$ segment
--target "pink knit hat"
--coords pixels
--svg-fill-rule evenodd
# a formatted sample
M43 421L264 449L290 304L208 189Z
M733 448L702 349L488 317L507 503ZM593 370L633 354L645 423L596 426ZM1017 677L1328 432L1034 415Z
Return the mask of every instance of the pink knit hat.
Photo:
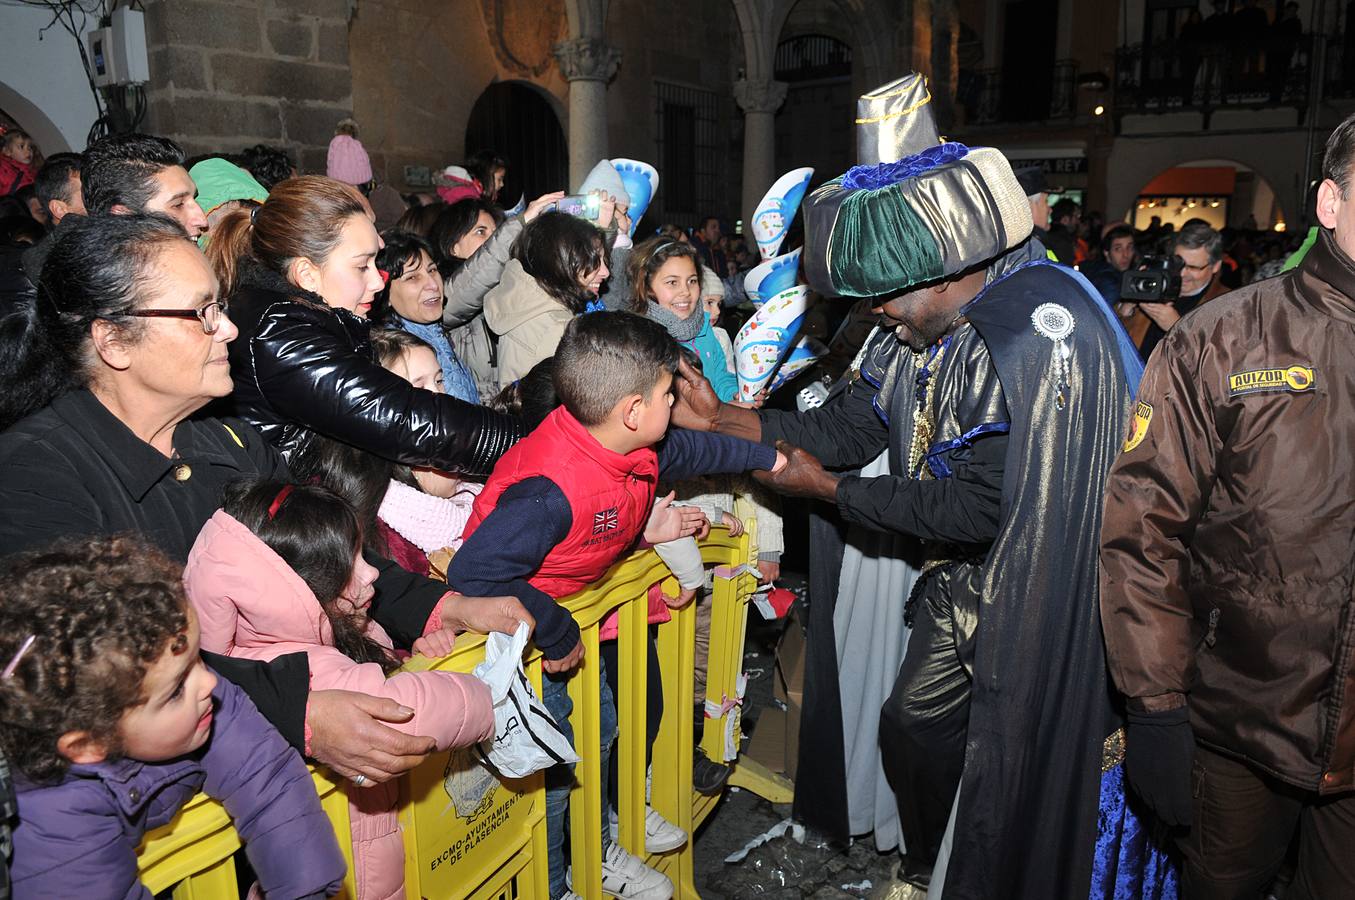
M436 190L441 199L449 205L468 198L478 198L483 196L482 186L470 174L464 167L452 165L447 167L435 177Z
M353 185L361 185L370 182L374 177L368 153L358 139L346 134L336 134L329 144L327 160L327 175L331 178Z

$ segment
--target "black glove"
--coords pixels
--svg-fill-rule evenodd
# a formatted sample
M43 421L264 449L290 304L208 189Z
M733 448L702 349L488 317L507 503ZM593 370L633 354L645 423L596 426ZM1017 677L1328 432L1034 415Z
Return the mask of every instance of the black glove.
M1162 822L1170 826L1190 827L1192 816L1192 788L1191 781L1195 744L1187 706L1153 713L1128 711L1127 716L1125 759L1125 772L1128 782L1135 792Z

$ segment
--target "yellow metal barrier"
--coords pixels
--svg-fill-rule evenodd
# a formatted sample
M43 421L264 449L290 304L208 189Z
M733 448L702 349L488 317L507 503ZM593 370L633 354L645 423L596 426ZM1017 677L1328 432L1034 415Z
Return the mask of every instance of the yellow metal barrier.
M404 836L407 897L439 900L549 900L543 775L502 783L474 761L468 750L435 755L401 780L399 815ZM666 567L651 550L618 562L598 584L562 601L578 621L585 650L584 664L569 682L575 745L581 751L570 801L573 890L586 898L601 898L602 773L596 748L600 746L600 704L596 689L600 624L612 609L619 610L618 737L613 756L619 767L620 843L644 859L645 765L648 588L661 580L670 596L678 590ZM707 697L726 711L706 720L700 746L715 761L732 760L738 748L743 644L748 600L756 585L751 549L756 523L748 521L749 533L734 539L718 528L702 544L703 561L715 568ZM689 605L657 630L665 714L653 752L651 803L663 816L692 835L720 799L697 794L691 789L695 610ZM147 835L140 851L141 879L154 894L173 887L175 900L232 900L239 896L232 857L241 844L222 806L200 794L169 825ZM353 898L347 791L358 789L313 769L317 789L351 868L341 897ZM698 899L691 840L683 848L646 859L674 882L676 898ZM483 659L484 637L464 636L449 657L435 661L415 656L405 669L469 672ZM741 759L731 780L775 801L788 799L788 785ZM539 691L542 680L538 653L529 656L529 676Z

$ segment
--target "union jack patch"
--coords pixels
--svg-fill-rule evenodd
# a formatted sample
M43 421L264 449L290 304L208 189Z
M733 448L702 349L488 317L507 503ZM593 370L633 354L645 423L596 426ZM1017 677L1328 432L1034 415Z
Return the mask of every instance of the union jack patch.
M593 520L593 527L592 531L593 535L598 535L608 531L616 530L619 524L618 515L618 507L613 507L601 512L595 513Z

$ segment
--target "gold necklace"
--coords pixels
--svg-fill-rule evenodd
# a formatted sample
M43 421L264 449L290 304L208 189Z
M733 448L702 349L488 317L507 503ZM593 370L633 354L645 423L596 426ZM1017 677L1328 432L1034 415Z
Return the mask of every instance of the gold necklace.
M915 382L917 386L917 407L914 412L912 437L908 459L908 473L910 477L921 479L931 478L930 469L923 464L935 433L934 391L928 391L929 384L938 371L950 343L949 336L938 342L936 350L929 356L917 353L915 363L916 369Z

